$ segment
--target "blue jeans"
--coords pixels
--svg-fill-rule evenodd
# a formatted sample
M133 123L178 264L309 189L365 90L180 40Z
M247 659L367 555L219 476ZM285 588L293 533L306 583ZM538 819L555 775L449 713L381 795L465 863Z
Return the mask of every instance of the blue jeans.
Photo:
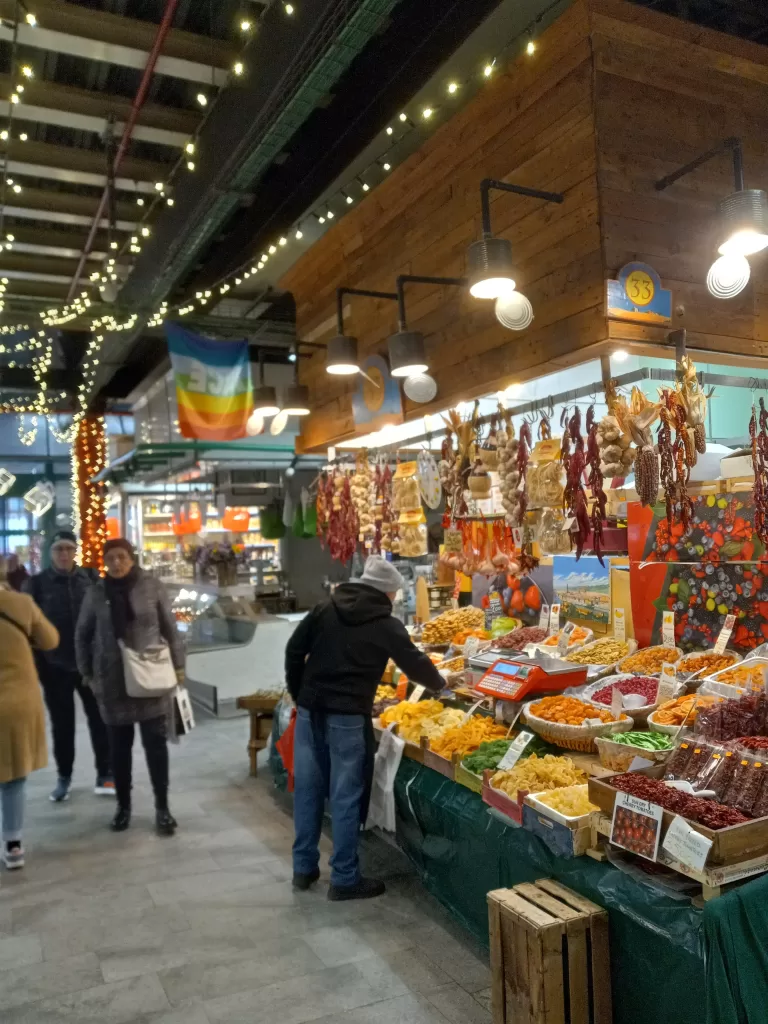
M17 842L21 840L23 823L25 787L26 778L20 778L8 782L0 783L0 819L2 823L2 842Z
M355 885L360 879L358 844L361 821L361 805L365 791L366 744L364 716L314 712L298 708L294 744L294 820L296 837L293 847L293 869L296 874L312 874L319 866L319 844L325 801L329 796L333 838L333 854L330 860L332 885L341 887Z

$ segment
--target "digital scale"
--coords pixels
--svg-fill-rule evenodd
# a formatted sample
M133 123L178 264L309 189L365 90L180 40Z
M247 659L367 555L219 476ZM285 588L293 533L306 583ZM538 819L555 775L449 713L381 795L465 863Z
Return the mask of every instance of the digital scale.
M514 659L499 658L497 651L493 656L493 662L473 686L477 691L503 701L520 701L529 696L551 694L585 684L587 677L587 666L574 664L546 656Z

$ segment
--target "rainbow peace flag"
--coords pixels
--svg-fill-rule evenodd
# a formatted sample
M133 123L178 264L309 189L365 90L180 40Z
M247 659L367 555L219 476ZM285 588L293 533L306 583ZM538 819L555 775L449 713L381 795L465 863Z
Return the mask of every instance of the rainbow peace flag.
M175 324L166 324L166 336L175 379L178 409L179 427L182 436L195 439L220 441L237 439L246 435L246 423L253 409L252 382L247 340L219 341L200 336Z

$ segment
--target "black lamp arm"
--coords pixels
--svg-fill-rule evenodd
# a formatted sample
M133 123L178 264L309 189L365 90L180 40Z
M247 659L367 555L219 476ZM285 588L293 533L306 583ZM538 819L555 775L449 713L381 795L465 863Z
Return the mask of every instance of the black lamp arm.
M468 284L468 280L464 278L426 276L420 275L399 275L396 280L398 308L399 331L406 330L406 321L404 287L405 283L417 283L443 285L449 285L466 288Z
M493 179L484 179L480 184L481 192L482 228L484 237L492 237L490 213L490 200L489 195L490 191L503 191L555 203L561 203L565 200L563 194L539 190L512 184Z
M744 180L743 153L741 140L736 137L728 137L709 150L694 159L687 164L658 180L655 184L655 189L661 191L681 178L715 157L725 152L732 151L735 191L744 191Z
M343 316L343 300L345 295L354 295L366 297L379 298L396 301L399 296L395 293L345 287L341 287L337 289L337 332L340 336L344 334Z

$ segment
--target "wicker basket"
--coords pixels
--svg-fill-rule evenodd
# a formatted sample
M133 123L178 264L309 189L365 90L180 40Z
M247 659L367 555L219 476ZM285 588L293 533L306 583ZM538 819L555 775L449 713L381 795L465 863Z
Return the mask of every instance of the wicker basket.
M635 757L642 757L656 763L663 763L671 753L674 747L667 750L649 750L645 748L615 742L608 737L597 737L595 741L601 765L616 772L626 772Z
M530 705L526 705L522 712L529 727L546 741L561 748L593 754L596 750L595 739L599 737L632 730L634 726L633 720L628 716L620 720L611 722L601 722L597 724L576 726L550 722L538 717L530 711Z
M681 729L681 725L668 725L654 722L654 712L648 716L647 722L649 730L665 734L672 736L676 736Z
M583 693L582 697L597 707L605 709L611 706L594 701L592 695L605 687L624 680L633 678L638 673L619 673L611 676L604 677L597 682L589 685ZM631 717L637 725L647 723L648 716L656 710L661 702L658 698L655 703L637 708L623 708L623 712ZM681 683L675 686L673 693L675 697L681 694L686 687Z
M599 638L583 645L578 651L581 655L593 649L595 645L602 643L606 638ZM629 654L625 656L628 657L637 650L637 641L633 639L628 639L623 642L627 643ZM614 667L614 663L593 663L598 666L603 670L608 671ZM576 652L572 649L567 652L565 660L568 660L567 656ZM587 664L581 662L575 664Z

